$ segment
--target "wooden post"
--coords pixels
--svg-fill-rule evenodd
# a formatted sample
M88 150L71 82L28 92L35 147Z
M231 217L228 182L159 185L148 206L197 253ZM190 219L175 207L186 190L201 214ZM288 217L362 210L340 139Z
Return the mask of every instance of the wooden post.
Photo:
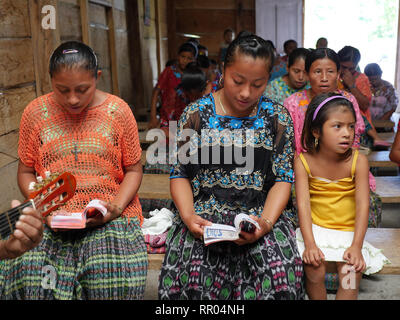
M142 64L142 55L141 42L142 32L140 24L140 17L138 3L137 1L126 1L126 14L127 18L128 40L128 49L132 73L131 74L133 86L133 101L135 116L137 115L137 111L142 109L146 109L144 101L144 92Z
M395 77L395 81L394 85L398 90L400 87L400 65L399 61L400 57L400 0L399 1L398 6L398 26L397 41L396 58Z
M156 41L157 61L157 73L159 76L162 71L161 68L161 45L160 26L159 11L158 0L154 0L155 6L155 17L156 37Z
M118 69L116 49L116 37L115 33L114 12L114 5L111 6L113 7L107 7L106 10L107 18L107 22L109 30L109 48L111 64L111 72L112 82L113 94L119 96L120 94L119 86L118 81Z
M57 1L55 0L46 1L42 0L29 0L29 9L31 32L34 66L35 73L36 91L37 96L40 96L51 91L51 83L48 71L48 62L53 51L60 43L59 19ZM54 6L56 15L56 29L44 29L42 25L42 8L46 5Z
M83 43L84 43L89 46L91 46L90 35L90 29L89 31L90 25L89 16L88 12L88 8L89 4L88 5L88 0L80 0L80 7L81 21L82 33L82 37Z
M241 0L235 0L235 10L236 8L235 17L235 37L242 29L242 25L241 16L243 8L243 6L241 2Z
M177 55L176 54L178 48L176 42L177 44L176 35L176 17L175 0L167 0L167 10L168 32L168 60L173 58Z

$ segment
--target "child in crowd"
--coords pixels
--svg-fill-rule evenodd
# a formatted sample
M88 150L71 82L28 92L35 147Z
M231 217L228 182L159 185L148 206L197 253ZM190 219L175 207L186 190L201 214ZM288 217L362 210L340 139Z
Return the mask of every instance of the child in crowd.
M202 96L211 92L211 83L207 81L206 75L200 66L195 62L191 62L186 67L182 75L181 82L176 89L179 98L176 104L178 108L184 110L187 105L202 97ZM144 173L159 174L166 174L170 173L170 169L168 149L164 150L157 149L153 152L150 146L146 154L146 161L144 169ZM161 153L165 155L160 158L166 160L161 163L154 160L153 157L160 157ZM142 203L147 207L148 200L141 199ZM166 141L166 146L168 143L170 133L168 129L168 133Z
M183 71L188 64L196 59L198 50L195 44L187 42L181 45L178 51L178 55L176 63L164 69L164 70L160 75L156 86L153 91L151 103L151 110L150 121L148 125L148 129L160 127L163 128L166 133L168 132L169 121L177 121L183 111L179 104L179 97L176 90L181 81ZM161 98L160 119L157 118L157 103L160 97Z
M325 284L326 262L331 261L335 262L338 270L340 285L335 299L356 299L361 278L363 272L367 274L378 272L388 261L382 253L364 240L368 223L369 195L368 172L369 168L367 158L352 148L355 132L356 116L352 102L343 96L336 93L324 93L314 97L307 109L301 138L302 146L307 152L301 153L295 160L295 182L300 228L296 230L298 248L303 259L306 281L306 290L310 299L327 299Z
M235 37L235 33L233 29L229 28L228 28L224 30L223 37L224 41L222 42L220 46L219 59L219 63L221 67L224 61L227 50L228 47Z

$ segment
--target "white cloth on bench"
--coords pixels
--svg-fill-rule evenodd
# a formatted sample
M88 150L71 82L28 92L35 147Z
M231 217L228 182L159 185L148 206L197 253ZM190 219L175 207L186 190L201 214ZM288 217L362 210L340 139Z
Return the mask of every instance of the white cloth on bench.
M144 235L148 234L149 235L159 235L165 232L171 227L174 215L171 211L165 208L163 208L160 210L157 209L149 212L150 218L145 218L142 225L142 231Z
M325 257L325 261L329 261L346 262L343 259L344 252L351 246L353 240L354 232L350 231L344 231L325 228L314 224L312 224L312 229L315 241L318 247L323 253ZM362 254L366 264L366 269L363 273L367 275L378 272L382 269L384 265L391 262L383 255L382 250L374 247L366 241L363 242ZM301 258L305 249L304 242L300 228L296 229L296 236L297 244Z

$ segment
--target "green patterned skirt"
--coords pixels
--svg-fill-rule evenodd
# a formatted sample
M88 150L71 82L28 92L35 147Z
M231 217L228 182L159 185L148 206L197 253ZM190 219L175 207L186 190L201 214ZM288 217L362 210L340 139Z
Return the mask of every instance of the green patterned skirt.
M75 299L83 300L88 299L98 300L117 299L143 299L147 273L147 253L142 232L138 220L134 218L118 218L102 226L90 229L54 232L46 226L43 238L38 247L13 260L5 260L0 262L0 299L60 299L64 300Z
M161 272L159 284L159 299L231 300L304 299L303 270L302 261L299 255L294 236L294 231L286 218L282 215L275 224L273 230L253 244L239 246L231 242L221 242L206 246L199 239L195 239L178 216L169 232L167 242L167 249Z

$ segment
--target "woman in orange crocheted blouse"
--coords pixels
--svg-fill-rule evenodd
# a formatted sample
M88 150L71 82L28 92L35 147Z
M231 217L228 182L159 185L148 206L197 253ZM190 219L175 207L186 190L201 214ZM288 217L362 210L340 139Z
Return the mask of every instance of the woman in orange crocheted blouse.
M36 181L36 175L44 175L45 171L56 172L70 172L76 177L77 185L75 195L62 209L68 212L82 212L91 199L101 199L107 209L107 214L89 218L85 229L65 230L55 230L51 228L51 217L47 218L43 239L39 246L16 260L4 262L0 272L0 278L4 279L1 296L9 299L143 299L147 270L147 254L143 236L140 226L143 219L137 192L142 178L141 151L136 122L128 105L122 99L96 89L97 78L101 75L96 55L91 48L79 42L66 42L56 49L50 59L50 73L53 92L37 98L28 105L23 113L20 125L18 183L22 193L27 197L30 181ZM43 285L43 268L49 265L55 268L55 286Z

